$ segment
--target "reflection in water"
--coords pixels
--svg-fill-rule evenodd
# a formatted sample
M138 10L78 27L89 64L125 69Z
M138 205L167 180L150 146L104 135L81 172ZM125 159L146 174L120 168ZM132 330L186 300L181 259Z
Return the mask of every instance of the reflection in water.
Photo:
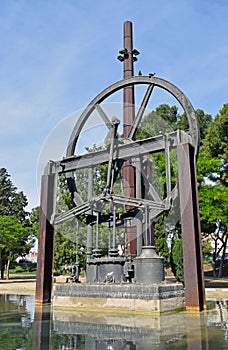
M51 348L51 341L50 343L51 337L51 305L42 305L44 306L36 307L35 310L34 320L33 333L33 345L32 349L35 350L43 350Z
M34 302L34 296L8 295L4 295L0 295L0 349L4 350L13 349L27 349L26 346L28 346L31 341L30 332L33 319L34 309L33 310Z
M199 314L183 312L158 316L110 315L102 315L60 310L52 310L50 306L37 307L34 311L34 297L26 295L8 295L0 294L0 350L10 350L14 349L21 350L44 350L48 349L59 350L134 350L161 349L226 349L228 345L228 301L212 301L208 303L208 312Z

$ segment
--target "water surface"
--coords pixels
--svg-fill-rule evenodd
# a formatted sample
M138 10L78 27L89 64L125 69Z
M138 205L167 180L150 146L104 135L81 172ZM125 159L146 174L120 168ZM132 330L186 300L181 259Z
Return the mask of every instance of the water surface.
M167 314L160 316L108 315L86 313L52 309L47 306L34 308L34 295L20 295L0 294L0 350L25 350L29 349L38 350L42 349L65 350L128 350L167 349L228 349L228 300L216 300L208 302L206 312L198 313L189 313L183 312Z

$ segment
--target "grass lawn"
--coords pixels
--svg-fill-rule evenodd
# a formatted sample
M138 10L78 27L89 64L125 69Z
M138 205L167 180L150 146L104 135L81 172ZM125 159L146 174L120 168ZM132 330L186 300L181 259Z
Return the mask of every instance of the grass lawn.
M37 264L35 263L24 263L26 262L20 263L14 263L14 262L10 264L10 266L9 273L12 274L36 274L36 270Z

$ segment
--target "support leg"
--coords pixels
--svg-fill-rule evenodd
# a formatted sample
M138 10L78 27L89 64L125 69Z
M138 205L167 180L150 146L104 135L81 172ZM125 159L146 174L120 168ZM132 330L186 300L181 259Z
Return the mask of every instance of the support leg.
M179 187L180 197L180 202L181 222L182 230L183 250L184 276L186 300L186 309L192 309L203 310L205 307L205 296L204 279L202 258L201 237L201 231L199 214L197 185L196 174L196 161L194 153L194 148L188 144L181 144L177 146L178 168Z
M54 207L55 175L51 174L51 175L42 175L41 190L40 217L39 224L38 251L37 269L36 286L36 292L35 301L40 304L47 303L51 302L52 285L53 281L53 267L54 245L54 228L51 222L51 217L53 213Z

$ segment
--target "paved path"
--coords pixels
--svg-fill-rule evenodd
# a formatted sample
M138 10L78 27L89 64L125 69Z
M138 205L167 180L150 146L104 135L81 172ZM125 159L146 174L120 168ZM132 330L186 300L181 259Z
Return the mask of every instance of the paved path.
M5 280L0 280L0 293L21 294L33 294L35 293L36 277L35 275L11 275L9 280L3 279Z

